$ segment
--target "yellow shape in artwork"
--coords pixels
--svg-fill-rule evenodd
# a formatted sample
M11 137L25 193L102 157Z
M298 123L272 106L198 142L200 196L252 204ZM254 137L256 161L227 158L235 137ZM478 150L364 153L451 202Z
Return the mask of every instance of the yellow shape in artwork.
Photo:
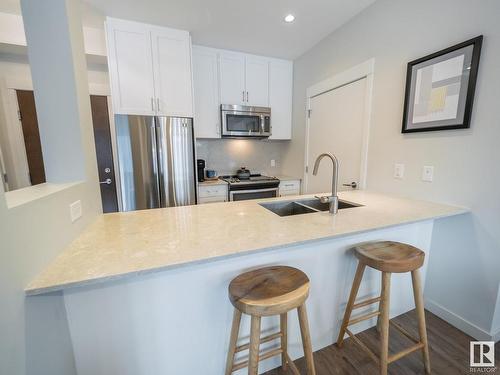
M443 111L445 107L447 92L447 86L440 86L442 87L432 88L429 103L429 112L434 112Z

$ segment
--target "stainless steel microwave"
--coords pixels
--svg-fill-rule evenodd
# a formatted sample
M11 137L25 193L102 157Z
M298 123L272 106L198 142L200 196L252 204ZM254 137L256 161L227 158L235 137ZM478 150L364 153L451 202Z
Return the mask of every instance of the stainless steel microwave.
M235 137L237 138L244 137L263 138L271 136L272 132L271 123L271 108L267 107L257 107L237 105L229 105L221 104L221 123L222 129L221 133L222 137Z

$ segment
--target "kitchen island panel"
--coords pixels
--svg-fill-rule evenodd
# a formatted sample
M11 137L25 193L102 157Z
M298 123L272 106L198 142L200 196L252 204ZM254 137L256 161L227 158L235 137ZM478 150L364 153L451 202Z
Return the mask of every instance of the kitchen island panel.
M264 266L281 264L296 267L306 272L311 280L311 290L307 305L314 351L333 343L336 339L349 293L357 262L349 249L353 244L371 240L391 240L409 243L429 253L433 224L432 219L353 235L251 253L206 263L191 264L182 267L101 284L67 289L63 292L74 350L78 375L136 375L157 374L188 375L221 375L224 371L232 317L232 306L228 300L227 288L231 279L243 272ZM414 308L410 274L394 274L392 279L391 298L391 318ZM289 351L293 359L303 356L296 311L289 314ZM360 298L378 295L380 291L380 273L373 270L367 270L359 294ZM267 332L278 329L279 317L263 318L263 330ZM279 356L260 363L260 373L280 365ZM239 337L248 339L250 327L248 317L244 315ZM375 325L375 318L352 327L355 333ZM424 281L428 255L422 271ZM236 373L240 375L246 373L244 369Z

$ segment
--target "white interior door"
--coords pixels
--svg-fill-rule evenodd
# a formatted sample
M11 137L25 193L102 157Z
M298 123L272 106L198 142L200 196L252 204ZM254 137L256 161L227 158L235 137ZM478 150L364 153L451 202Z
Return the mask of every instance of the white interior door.
M317 176L313 176L313 166L318 155L325 152L333 153L339 159L339 190L352 189L341 185L353 182L360 183L363 148L363 136L365 113L366 77L359 80L313 97L310 100L310 107L311 111L308 129L307 160L306 161L307 169L305 189L307 193L324 193L331 192L332 176L332 165L329 159L322 160Z

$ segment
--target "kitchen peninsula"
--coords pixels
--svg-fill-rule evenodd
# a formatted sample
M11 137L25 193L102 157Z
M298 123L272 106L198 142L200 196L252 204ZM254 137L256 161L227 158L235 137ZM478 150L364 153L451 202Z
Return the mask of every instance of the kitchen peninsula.
M393 197L364 191L339 192L340 199L361 206L339 210L337 215L321 212L281 217L261 206L262 202L293 200L293 197L192 206L102 215L26 288L26 294L32 295L58 291L63 293L78 373L85 375L156 373L175 374L181 369L190 374L218 375L223 372L233 309L227 297L227 285L234 276L249 269L276 264L295 266L306 272L311 281L311 292L307 303L310 315L313 349L317 350L335 341L357 262L348 250L355 243L373 240L391 240L409 243L429 253L434 220L468 212L463 208ZM412 296L406 293L410 280L407 274L393 275L391 317L413 309ZM359 296L373 296L379 292L379 275L371 270L366 273ZM289 347L292 358L301 357L302 353L297 324L290 324ZM279 366L279 359L273 358L262 363L261 371ZM264 331L278 326L278 319L270 318L263 321ZM373 318L355 328L362 330L374 324ZM241 332L248 332L249 321L243 319ZM426 263L422 270L425 280ZM301 196L296 199L313 198Z

